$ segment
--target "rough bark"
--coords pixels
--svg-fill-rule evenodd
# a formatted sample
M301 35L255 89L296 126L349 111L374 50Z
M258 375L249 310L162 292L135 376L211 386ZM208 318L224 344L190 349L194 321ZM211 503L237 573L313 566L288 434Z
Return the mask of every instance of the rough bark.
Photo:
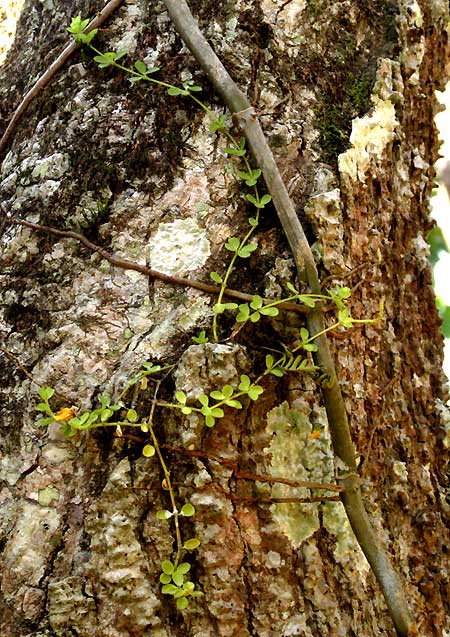
M434 90L441 87L447 53L448 9L445 2L232 0L191 2L192 11L226 67L254 103L315 250L322 277L352 287L351 310L355 318L373 317L384 298L384 323L334 335L332 341L356 445L369 513L404 583L422 635L448 635L448 517L446 464L450 425L441 369L442 345L427 259L428 204L437 154ZM229 465L164 450L180 500L193 501L198 513L183 527L203 541L195 556L194 580L206 594L181 613L159 587L160 563L172 556L174 538L170 525L155 518L155 510L169 506L156 459L141 457L142 441L120 439L101 429L65 440L58 426L36 428L36 387L11 358L3 354L1 371L1 577L0 622L2 634L14 636L170 637L327 635L394 636L382 595L348 525L340 503L282 504L236 502L230 496L289 497L292 487L236 479ZM207 279L210 270L223 272L228 256L222 245L229 236L243 234L248 210L224 158L222 144L209 136L207 118L190 102L128 81L117 70L99 70L87 54L78 53L31 107L20 124L2 166L0 190L2 213L80 232L115 255L145 263L163 271ZM175 387L192 397L261 371L262 346L278 347L281 338L294 340L299 318L244 329L231 343L192 345L191 336L210 326L213 298L198 291L148 281L138 273L115 269L74 240L60 239L5 224L2 239L2 346L17 357L40 386L51 385L82 409L95 407L100 393L117 396L144 360L177 364L173 380L162 388L163 399L172 400ZM162 443L219 456L253 473L324 482L334 481L333 457L319 390L313 381L293 376L265 379L263 397L205 430L200 419L167 410L158 411L157 433ZM192 77L204 87L203 99L220 113L223 106L176 35L160 2L136 2L120 8L98 37L105 50L128 48L130 58L161 66L161 77L173 82ZM50 5L31 0L24 8L14 47L0 75L5 120L35 77L51 63L68 39L64 30L73 14L72 3L54 0ZM276 296L294 267L274 212L265 212L254 257L239 263L231 285L244 291ZM101 5L84 1L75 10L86 17ZM141 398L135 407L148 411L150 406ZM306 497L310 491L298 488L293 495Z

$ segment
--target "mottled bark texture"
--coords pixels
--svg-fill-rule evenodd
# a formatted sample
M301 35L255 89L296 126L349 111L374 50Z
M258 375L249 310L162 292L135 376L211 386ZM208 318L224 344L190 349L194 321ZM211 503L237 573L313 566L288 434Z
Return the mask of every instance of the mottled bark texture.
M351 423L370 515L402 578L422 635L448 637L448 518L446 462L450 440L450 421L441 371L442 345L427 259L428 205L438 144L433 124L434 90L442 87L447 52L448 3L403 0L343 1L201 0L190 4L210 42L256 108L314 247L322 277L352 287L351 310L356 318L372 317L385 299L384 322L334 335L332 342ZM229 466L175 451L165 451L180 502L189 499L198 511L183 527L186 537L196 535L202 543L193 560L193 579L206 595L179 612L170 598L159 593L160 562L173 556L173 528L155 518L155 510L169 506L156 459L141 456L143 441L114 438L110 430L98 430L65 440L55 424L47 430L35 427L35 386L9 356L2 355L0 423L1 634L22 637L340 636L393 637L394 631L381 593L350 530L340 504L259 504L234 501L231 496L307 497L309 490L236 479ZM33 104L19 126L2 165L0 190L2 213L80 232L117 256L150 264L154 269L206 279L211 270L223 272L229 255L222 247L227 237L244 233L248 210L223 154L224 144L209 137L207 118L190 102L140 84L133 86L116 70L99 70L87 54L77 53L64 70ZM213 299L198 291L145 280L139 273L113 269L78 243L6 224L1 238L1 346L14 354L40 385L51 385L81 409L95 408L99 394L117 395L144 360L177 364L172 380L162 386L162 398L172 401L175 388L192 397L261 371L262 347L295 340L299 317L246 328L225 344L192 345L191 336L210 328ZM241 411L231 410L208 431L200 419L161 409L156 416L159 442L219 456L253 473L324 482L334 481L333 457L318 389L312 380L292 376L264 380L264 396ZM203 86L204 100L220 114L222 106L173 30L161 2L127 2L110 20L98 39L101 49L128 49L129 57L162 67L160 77L173 82L192 77ZM74 12L73 2L27 2L13 49L0 75L5 120L35 78L68 41L64 29ZM274 212L266 209L258 235L258 252L238 265L231 287L275 297L294 267ZM81 1L76 11L89 16L101 5ZM135 407L144 413L151 406L141 397Z

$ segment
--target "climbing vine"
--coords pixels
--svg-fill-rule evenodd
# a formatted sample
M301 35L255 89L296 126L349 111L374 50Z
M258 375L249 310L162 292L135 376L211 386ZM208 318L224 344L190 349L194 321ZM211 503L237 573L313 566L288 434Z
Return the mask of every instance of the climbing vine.
M115 399L106 395L100 396L98 408L81 412L72 407L66 406L54 412L51 402L55 392L52 387L42 387L38 392L40 401L35 408L41 415L36 424L46 426L55 422L60 423L63 435L69 438L81 432L101 427L113 427L121 436L124 428L135 428L148 438L142 448L142 455L148 459L156 456L164 476L163 486L170 499L170 508L158 510L155 517L173 523L176 541L175 554L162 562L160 580L162 593L173 596L179 609L186 609L190 600L203 594L189 578L190 564L185 554L198 548L200 541L195 537L184 539L180 520L195 515L195 507L189 502L178 503L170 472L155 430L154 418L156 409L172 409L184 415L199 414L206 427L213 427L217 421L225 416L227 409L241 410L247 402L256 402L264 392L263 379L271 375L279 378L292 373L308 374L322 386L332 386L336 379L314 362L312 355L318 348L316 341L326 333L339 327L350 328L355 324L379 322L384 308L381 303L379 316L369 319L353 319L347 306L351 291L346 287L338 287L322 293L303 293L291 282L286 282L286 296L280 299L268 300L255 293L246 303L224 301L229 280L240 259L248 259L259 247L253 239L265 207L271 202L271 196L260 192L261 169L253 167L248 159L246 137L232 134L226 115L217 116L197 97L202 88L190 80L177 87L156 78L160 67L149 67L140 59L131 67L122 64L127 51L114 51L102 52L92 44L98 30L84 31L90 22L77 15L68 29L77 44L90 48L100 68L114 67L127 74L132 83L149 82L165 89L170 96L191 98L208 116L210 133L224 136L227 144L224 150L236 178L249 189L244 196L252 210L247 220L249 226L243 237L230 237L223 246L232 255L223 274L214 271L210 273L211 280L218 286L217 299L213 306L213 318L210 336L203 330L191 339L200 346L207 343L210 337L217 343L221 338L231 338L245 325L277 317L285 305L294 303L310 310L328 304L336 309L336 322L312 334L305 325L299 329L294 343L284 344L265 356L263 368L259 374L242 374L235 384L225 384L192 400L182 391L176 391L173 402L159 400L158 393L160 386L174 369L176 365L160 365L148 360ZM148 414L139 414L128 399L131 388L143 393L153 389L147 402L151 405ZM226 313L233 313L235 324L231 335L224 335L219 324L219 317Z

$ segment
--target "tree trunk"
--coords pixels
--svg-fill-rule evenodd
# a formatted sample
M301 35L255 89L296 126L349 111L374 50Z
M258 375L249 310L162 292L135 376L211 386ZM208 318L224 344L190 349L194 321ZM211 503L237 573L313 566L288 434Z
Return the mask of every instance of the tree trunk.
M179 517L182 539L199 538L200 547L181 558L191 564L189 577L203 594L180 611L173 597L160 591L161 563L175 558L177 543L174 521L158 519L157 510L173 510L160 462L141 453L152 442L142 429L99 427L65 438L60 423L37 427L37 390L50 385L57 393L49 400L54 412L73 405L81 413L97 408L104 394L148 417L157 378L161 402L178 404L175 392L185 392L189 406L200 406L195 399L229 384L236 388L242 374L254 381L263 374L265 354L296 345L302 316L287 311L237 329L231 312L219 316L219 343L211 335L214 295L116 267L74 238L58 237L11 223L17 219L80 233L109 253L171 275L210 282L210 271L224 275L232 253L223 246L229 237L244 237L254 210L244 196L250 192L236 178L237 160L225 156L225 141L210 134L208 116L188 97L168 95L163 87L130 81L119 69L99 69L87 48L75 53L49 86L35 98L14 132L3 161L0 188L3 217L1 288L1 457L0 462L1 634L13 637L165 637L392 636L396 634L380 588L354 536L340 501L298 502L332 492L295 487L287 482L335 483L333 453L318 380L290 371L281 378L267 373L259 382L265 392L256 400L241 398L243 409L228 407L209 429L200 413L154 405L154 431L171 476L178 510L188 501L197 508L194 517ZM434 124L435 90L442 87L447 53L448 4L443 0L345 0L226 0L192 0L191 8L209 42L254 105L313 248L324 287L347 286L353 290L348 305L354 319L374 319L384 301L383 321L331 331L330 339L358 453L363 492L370 518L403 583L420 635L448 637L448 476L446 472L450 427L442 370L442 344L427 258L428 207L438 146ZM225 109L172 26L162 2L133 1L118 8L92 42L102 51L128 50L121 63L161 67L154 78L174 84L191 79L202 86L201 99L219 116ZM3 117L6 122L23 94L66 45L73 7L63 0L25 3L14 46L0 75ZM286 297L286 281L296 284L292 257L274 210L266 206L255 234L257 250L237 261L228 287L269 298ZM146 360L172 369L135 384L123 393ZM76 12L87 18L103 5L83 0ZM209 343L192 343L202 329L210 337Z

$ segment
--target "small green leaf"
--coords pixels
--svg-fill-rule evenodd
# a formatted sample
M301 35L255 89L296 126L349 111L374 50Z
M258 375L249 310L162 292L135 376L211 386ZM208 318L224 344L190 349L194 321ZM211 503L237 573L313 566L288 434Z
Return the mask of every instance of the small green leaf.
M303 343L305 343L309 338L309 332L306 328L302 327L300 330L300 336Z
M205 424L206 426L211 428L212 427L215 425L215 419L213 416L209 415L205 416Z
M113 65L116 59L116 53L114 52L107 52L105 53L100 55L94 56L94 61L98 64L100 68L105 68L109 66Z
M251 243L243 246L236 251L238 255L242 258L248 258L251 254L251 253L257 249L257 244L255 243Z
M309 297L311 296L305 295L299 295L298 299L299 301L300 302L308 307L314 308L316 303L316 299Z
M249 217L248 220L249 224L253 227L256 227L258 225L258 221L257 219L253 217Z
M149 458L153 456L154 456L156 451L154 446L150 444L148 444L144 446L142 452L143 456Z
M198 334L200 335L191 337L195 344L204 344L208 342L210 340L209 339L206 335L205 330L203 330Z
M167 510L158 510L156 514L156 517L161 520L166 520L172 517L173 515L173 513Z
M244 322L248 320L250 313L250 309L248 305L249 304L242 304L240 305L239 306L239 310L240 310L236 317L236 321L239 322Z
M200 542L197 538L193 538L188 540L183 544L183 548L189 551L194 550L200 546Z
M216 119L211 122L210 127L210 132L213 133L217 132L219 130L226 130L228 127L227 122L227 118L225 114L223 114Z
M138 418L139 418L137 412L133 409L129 409L127 412L127 419L128 421L133 423L137 422Z
M238 387L239 391L247 392L251 385L251 383L250 378L246 375L241 375L240 378L240 383Z
M258 295L254 295L250 304L250 306L253 310L257 310L262 307L263 303L263 301L262 297Z
M176 600L176 606L179 610L183 610L187 608L189 604L187 597L183 596L185 597L181 597Z
M49 403L38 403L35 408L38 411L49 413L53 413L52 412L48 404Z
M183 405L186 404L187 398L186 394L182 391L178 391L175 393L175 397L178 402Z
M175 568L173 563L169 560L164 560L161 565L161 569L165 574L169 574L169 575L173 573Z
M198 401L205 407L207 407L209 403L209 397L204 393L199 396Z
M162 593L165 594L173 595L180 589L173 584L165 584L161 589Z
M264 194L260 201L260 203L263 205L261 206L266 206L272 199L272 197L268 194Z
M229 238L224 247L228 250L232 252L236 252L239 248L240 244L240 240L236 237L233 237Z
M265 364L267 369L269 370L273 367L274 363L274 359L272 355L268 354L265 358Z
M202 88L198 85L195 84L192 80L188 80L188 81L183 82L183 87L190 92L201 92Z
M225 304L221 303L217 303L213 306L213 310L214 314L222 314L225 310Z
M214 271L210 273L210 277L215 283L220 284L224 281L223 280L222 277L216 272Z
M176 586L180 587L182 586L184 581L184 577L182 573L178 572L178 568L177 571L172 574L172 580Z
M223 399L224 398L230 398L233 394L234 391L232 386L228 384L224 386L221 391Z
M228 155L241 157L246 155L246 150L242 148L228 147L223 151Z
M247 392L250 399L254 401L256 401L263 392L264 390L261 386L257 385L252 385Z
M316 344L312 343L304 345L304 349L307 351L314 352L318 351L318 347Z
M42 399L47 401L48 400L54 395L54 391L56 391L51 387L47 386L42 388L38 391L38 394Z
M177 572L182 574L183 575L187 574L189 571L191 567L191 566L188 562L184 562L180 564L179 564L176 570Z
M190 503L185 503L187 504L184 504L180 512L180 515L187 517L193 516L195 514L195 510L194 506Z
M193 409L190 407L184 406L181 408L181 412L185 415L188 415L192 413Z
M225 403L226 405L236 409L242 409L242 405L240 402L240 401L233 399L229 399L225 401Z
M76 433L76 429L72 428L69 423L65 422L61 424L61 431L64 437L68 438L72 437L77 434Z
M269 316L274 317L279 315L279 311L277 307L272 306L270 307L262 307L260 310L261 314L265 316Z
M159 578L160 583L164 584L168 584L171 583L172 579L171 575L166 573L162 573Z
M145 75L147 72L147 67L145 63L143 61L139 60L134 63L134 66L137 72L143 74L141 75Z
M286 286L288 290L294 294L298 294L298 292L294 285L290 282L286 282Z
M277 377L283 377L284 373L280 368L276 367L272 369L271 368L270 373L273 375Z
M40 418L36 421L36 425L39 426L46 426L50 424L51 423L55 422L53 417L48 417L44 418Z
M172 96L187 96L189 95L189 91L185 89L180 88L173 86L172 86L168 88L167 93Z
M113 414L114 413L112 409L108 408L101 410L100 417L101 422L107 422L107 421Z

